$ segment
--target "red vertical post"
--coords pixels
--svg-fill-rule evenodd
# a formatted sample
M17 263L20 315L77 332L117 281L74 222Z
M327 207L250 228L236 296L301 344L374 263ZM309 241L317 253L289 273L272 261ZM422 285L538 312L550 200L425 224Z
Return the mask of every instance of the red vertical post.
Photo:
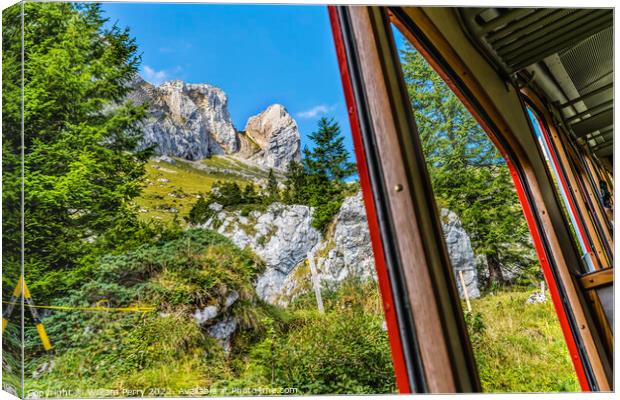
M363 144L357 110L348 65L340 23L335 6L328 6L329 14L337 57L345 96L352 135L360 183L364 200L378 281L380 289L391 350L393 363L398 391L402 394L411 393L411 388L408 376L393 298L393 293L385 260L379 225Z

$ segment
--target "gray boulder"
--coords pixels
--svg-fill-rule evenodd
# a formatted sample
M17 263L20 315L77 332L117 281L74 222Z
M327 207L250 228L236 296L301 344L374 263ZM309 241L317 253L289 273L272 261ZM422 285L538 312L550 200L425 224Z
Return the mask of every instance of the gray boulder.
M201 310L197 309L194 314L194 318L199 325L203 325L207 323L217 317L220 311L218 307L214 305L210 305L205 307Z
M238 324L236 318L229 316L211 326L207 330L208 335L218 340L226 353L229 353L231 349L231 341L234 334L237 328Z
M449 256L451 261L458 290L461 297L465 297L459 274L460 271L463 276L469 297L476 298L480 296L477 275L476 262L470 239L467 233L464 229L457 215L453 212L442 208L441 213L442 225Z

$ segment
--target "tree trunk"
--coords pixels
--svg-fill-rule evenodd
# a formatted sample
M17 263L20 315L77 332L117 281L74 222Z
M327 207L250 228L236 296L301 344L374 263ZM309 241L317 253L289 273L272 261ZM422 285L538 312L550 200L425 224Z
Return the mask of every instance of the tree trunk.
M488 267L489 275L488 286L491 286L495 282L498 284L503 284L504 280L503 274L501 269L501 265L497 255L493 254L487 254L486 258Z

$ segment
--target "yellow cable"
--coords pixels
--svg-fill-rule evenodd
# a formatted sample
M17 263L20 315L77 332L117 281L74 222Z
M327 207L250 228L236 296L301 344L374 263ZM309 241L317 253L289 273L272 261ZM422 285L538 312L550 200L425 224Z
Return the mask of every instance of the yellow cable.
M33 309L73 310L80 311L111 312L139 312L143 313L155 311L155 307L138 306L130 307L121 307L111 308L98 305L106 300L99 301L96 307L82 307L60 306L38 305L33 304L30 292L22 274L14 290L13 294L12 301L2 301L2 303L13 306L19 304L31 308L32 315L36 323L35 326L45 350L50 351L53 347L37 312ZM8 319L13 307L9 307L10 309L7 313L7 315L3 315L2 328L3 334L8 323ZM18 303L14 300L23 292L23 300L27 300L25 305L23 301Z
M107 312L141 312L143 313L155 311L155 307L142 306L128 307L82 307L60 306L38 305L25 306L30 307L41 309L69 310L84 311ZM3 301L4 304L21 304L18 303Z

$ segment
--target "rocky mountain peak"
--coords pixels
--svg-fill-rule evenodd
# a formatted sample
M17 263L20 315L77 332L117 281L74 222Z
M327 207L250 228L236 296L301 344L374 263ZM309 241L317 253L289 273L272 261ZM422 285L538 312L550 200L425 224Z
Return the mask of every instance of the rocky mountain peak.
M300 134L296 123L285 107L279 104L273 104L264 111L248 119L245 129L244 134L240 136L241 147L242 151L240 155L265 167L285 170L291 161L299 162L301 158L300 146Z
M233 125L228 109L228 98L222 89L206 83L192 84L177 80L167 81L158 86L154 86L136 75L129 84L133 89L128 98L138 104L150 103L147 117L143 124L144 137L140 147L155 146L156 153L160 155L180 157L190 160L199 160L215 154L225 154L234 155L247 160L263 168L286 169L291 161L300 161L300 134L296 123L283 105L274 103L264 111L248 120L244 132L237 132Z
M283 105L279 104L274 104L269 106L266 110L257 115L250 117L246 124L245 131L262 149L266 146L270 137L277 135L285 129L292 125L296 125L294 121Z
M207 84L189 84L179 80L168 81L158 86L151 85L143 80L136 78L131 82L134 89L128 98L140 104L149 101L150 105L147 118L143 123L144 138L141 144L142 148L155 145L155 151L161 155L175 156L193 160L201 159L213 154L230 154L238 151L238 143L237 134L227 108L227 96L220 88Z

